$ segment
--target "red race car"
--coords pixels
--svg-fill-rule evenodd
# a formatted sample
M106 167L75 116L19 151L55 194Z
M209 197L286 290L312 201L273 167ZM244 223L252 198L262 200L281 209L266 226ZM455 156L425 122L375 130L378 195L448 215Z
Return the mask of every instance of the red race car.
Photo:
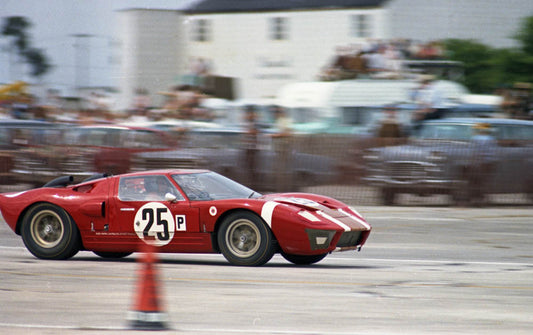
M44 259L68 259L81 250L89 250L102 257L111 258L124 257L141 249L143 243L154 246L158 252L173 253L222 253L232 265L257 266L267 263L277 251L294 264L310 264L318 262L333 251L360 250L370 234L371 227L357 211L332 198L306 193L289 193L262 195L219 174L206 170L158 170L112 176L98 175L72 186L73 177L61 177L50 182L43 187L22 192L0 194L0 214L13 231L21 236L26 247L36 257Z

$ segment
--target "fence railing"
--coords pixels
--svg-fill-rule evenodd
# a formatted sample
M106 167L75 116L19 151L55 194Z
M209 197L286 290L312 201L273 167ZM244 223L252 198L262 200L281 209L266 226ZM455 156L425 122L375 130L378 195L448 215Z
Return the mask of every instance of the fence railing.
M492 171L487 174L466 161L474 155L471 150L465 157L465 143L429 144L419 143L413 146L406 138L392 139L361 137L346 135L315 134L311 135L296 135L283 139L269 138L269 144L254 148L233 145L225 147L222 142L213 147L188 148L181 157L179 151L159 152L151 163L137 159L130 161L129 171L154 167L154 161L158 167L188 168L195 166L214 170L264 193L294 191L317 193L333 197L351 204L368 205L392 204L406 206L416 205L441 206L459 205L463 206L516 205L532 205L533 198L533 143L500 143ZM57 170L55 176L47 174L47 179L62 175L64 171ZM12 179L3 181L4 186L17 179L16 172ZM59 160L65 157L48 157L47 161ZM475 184L473 178L478 178L484 185ZM472 192L475 186L480 189ZM482 192L482 198L476 192Z

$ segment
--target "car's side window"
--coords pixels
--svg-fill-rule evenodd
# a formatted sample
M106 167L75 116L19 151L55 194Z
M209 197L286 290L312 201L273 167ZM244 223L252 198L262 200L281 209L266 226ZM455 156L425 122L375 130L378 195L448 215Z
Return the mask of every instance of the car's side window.
M173 194L179 200L183 200L182 196L164 175L152 175L150 176L140 176L124 177L120 179L118 196L121 201L164 201L167 193Z
M144 177L125 177L120 179L118 196L120 200L125 201L140 201L144 200L144 195L145 191L144 184Z
M160 175L155 176L147 176L144 178L145 198L144 200L149 201L165 201L165 194L169 193L175 196L180 200L183 200L180 193L177 190L170 182L166 176Z
M533 139L533 135L530 135L533 133L529 127L521 125L497 125L494 130L493 135L499 141L500 145L504 146L513 147L521 146L525 145L526 141Z

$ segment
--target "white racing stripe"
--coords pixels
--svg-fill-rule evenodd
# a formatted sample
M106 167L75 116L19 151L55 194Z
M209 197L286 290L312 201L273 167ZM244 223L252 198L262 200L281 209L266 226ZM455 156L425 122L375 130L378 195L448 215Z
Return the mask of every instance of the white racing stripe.
M355 221L362 225L367 229L370 230L371 228L371 227L368 223L356 216L347 212L342 209L339 209L340 212L348 216L354 220Z
M351 227L350 227L338 220L325 213L321 211L317 211L316 213L321 216L330 221L338 225L346 231L351 231Z
M273 201L267 201L263 206L261 212L261 217L263 218L270 228L272 228L272 219L274 208L280 203Z

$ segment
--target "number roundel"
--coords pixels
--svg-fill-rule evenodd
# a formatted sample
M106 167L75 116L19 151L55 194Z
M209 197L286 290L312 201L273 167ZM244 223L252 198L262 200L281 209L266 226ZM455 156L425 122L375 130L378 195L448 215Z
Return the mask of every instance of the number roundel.
M136 213L134 221L134 229L138 237L146 243L155 246L163 246L169 243L172 239L174 235L174 231L175 223L171 211L164 204L156 202L150 202L141 207Z

